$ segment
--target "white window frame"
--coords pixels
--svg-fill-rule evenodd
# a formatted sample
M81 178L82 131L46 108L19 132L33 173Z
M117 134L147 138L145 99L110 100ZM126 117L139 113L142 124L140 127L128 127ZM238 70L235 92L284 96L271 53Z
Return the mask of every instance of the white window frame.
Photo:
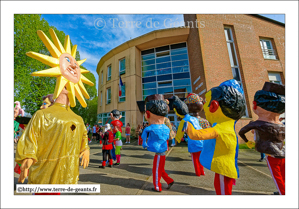
M126 73L126 64L125 65L125 68L122 72L121 69L121 61L124 60L125 60L125 63L126 63L126 59L125 57L119 60L119 74L121 75Z
M112 69L111 71L112 68L110 64L107 68L107 81L110 81L111 79L111 73ZM109 76L109 74L110 74L110 75ZM109 78L110 78L110 79L109 80Z
M268 74L269 82L274 83L281 84L282 86L281 75L279 72L268 72ZM270 79L272 78L275 77L279 79Z
M122 98L126 98L126 86L124 82L123 85L125 89L125 95L122 95L119 97L119 102L125 102L127 100L121 101L120 100Z
M230 57L230 55L228 47L227 46L229 58L231 66L231 69L234 76L234 68L237 68L237 71L239 75L240 81L238 81L243 90L244 91L242 79L239 66L238 59L236 52L236 49L232 32L232 28L230 27L224 27L224 34L225 34L225 30L228 29L229 34L231 38L231 40L227 40L225 35L225 38L225 39L227 43L232 43L233 48L233 52L232 56L234 56L235 57L236 65L233 64L235 63L231 63L231 60L234 60L233 57ZM247 105L246 101L246 97L245 100L245 116L242 117L249 117ZM244 93L244 98L245 96L245 91Z
M274 48L273 49L272 41L271 39L261 38L260 39L260 44L262 52L264 59L268 59L277 60L276 52ZM267 42L271 43L270 44L270 47L272 48L268 49L267 46L266 42Z
M106 100L106 104L112 104L111 103L111 97L110 99L108 98L109 96L108 90L110 90L110 96L111 94L111 87L109 88L107 88L106 95L107 93ZM110 103L109 102L110 100Z

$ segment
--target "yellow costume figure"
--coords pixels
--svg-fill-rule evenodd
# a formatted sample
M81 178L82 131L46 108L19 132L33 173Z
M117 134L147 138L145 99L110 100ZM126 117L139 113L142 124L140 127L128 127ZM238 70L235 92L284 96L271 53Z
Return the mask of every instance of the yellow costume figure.
M49 30L54 43L41 31L37 32L39 36L49 51L52 57L34 52L28 52L27 55L44 63L52 67L52 68L32 73L33 76L43 76L56 77L57 80L53 99L56 99L54 104L46 109L38 110L33 116L19 141L16 152L16 162L21 164L21 172L19 182L23 183L27 175L29 167L30 168L28 184L77 184L79 177L79 158L82 157L81 166L86 167L89 163L89 152L87 132L83 119L71 110L69 105L74 107L76 104L75 96L83 107L87 106L83 96L88 99L89 96L83 84L84 83L91 85L94 84L81 74L89 72L78 67L86 60L76 61L75 59L77 46L75 44L71 50L69 35L65 37L64 47L62 46L53 29Z
M187 134L192 140L204 140L203 149L200 157L200 161L203 166L208 169L215 172L214 186L217 194L223 194L227 195L232 193L232 185L235 184L235 179L239 178L239 172L237 164L238 152L238 139L235 130L235 123L244 115L245 109L245 100L243 95L243 91L237 81L232 79L223 83L207 92L205 96L206 102L204 105L204 109L207 119L214 127L198 130L196 130L188 121ZM186 123L183 128L186 129Z

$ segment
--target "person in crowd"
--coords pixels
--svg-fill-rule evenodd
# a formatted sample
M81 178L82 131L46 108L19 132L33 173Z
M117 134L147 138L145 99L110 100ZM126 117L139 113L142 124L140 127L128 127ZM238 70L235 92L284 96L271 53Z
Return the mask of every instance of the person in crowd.
M92 140L96 140L97 135L96 130L97 126L96 128L97 125L95 123L92 129L92 134L93 132L92 139Z
M176 135L177 131L177 129L175 125L173 124L175 123L171 123L172 127L172 129L175 135ZM172 140L172 142L171 146L175 146L176 145L176 141L174 137Z
M125 130L126 138L126 143L130 143L130 138L131 128L129 123L128 122Z

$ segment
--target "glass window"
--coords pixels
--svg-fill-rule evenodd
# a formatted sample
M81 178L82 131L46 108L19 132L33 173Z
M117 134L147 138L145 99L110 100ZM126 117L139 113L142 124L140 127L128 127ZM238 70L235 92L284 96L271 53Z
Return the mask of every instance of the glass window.
M107 81L111 80L111 66L112 65L108 66L107 73Z
M175 86L174 88L174 92L177 92L175 93L180 92L187 92L191 93L192 89L191 91L191 86Z
M232 37L230 31L230 29L229 28L225 28L224 30L226 39L226 41L232 41Z
M101 95L100 106L102 106L102 90L100 94Z
M236 54L235 52L233 43L227 43L228 50L230 62L231 63L231 67L239 66L238 65L236 59Z
M156 94L156 89L147 89L143 90L143 95L149 95Z
M173 93L173 88L171 87L167 87L169 88L158 88L158 94L162 94Z
M272 45L271 40L264 39L260 39L260 43L264 58L267 59L274 59L276 60L277 58L276 53Z
M171 67L171 63L170 62L166 62L168 63L156 64L156 69L168 68Z
M171 55L186 54L187 52L187 48L181 48L179 49L171 50Z
M189 59L188 58L188 55L186 54L181 54L179 55L173 56L171 57L172 61L185 60Z
M173 82L175 87L176 86L186 86L191 85L191 83L190 79L183 79L181 80L174 80Z
M268 72L269 82L280 84L282 84L280 73L273 73L275 72L272 73Z
M148 66L144 66L142 67L142 71L146 71L155 70L155 65L150 65Z
M142 82L144 83L156 81L156 77L154 76L152 77L142 78Z
M147 49L149 50L145 50L141 52L141 55L145 55L149 54L154 53L154 49Z
M164 51L166 52L162 52L156 53L156 57L160 57L167 56L170 54L169 51Z
M166 81L162 82L158 82L158 87L161 87L172 86L172 81Z
M125 83L123 83L123 86L121 88L121 96L119 98L119 102L124 102L126 97L126 96L125 92L126 94L125 89Z
M156 48L156 52L164 51L169 50L169 45L165 46L164 46Z
M111 88L108 88L107 91L107 104L110 104L111 102Z
M160 57L156 59L156 63L159 63L170 62L170 56L165 56L167 57Z
M120 60L119 61L119 71L120 75L124 74L126 70L125 65L125 58L124 58Z
M173 73L188 72L189 72L189 66L180 66L182 67L178 67L172 68Z
M155 64L155 59L152 59L143 61L142 60L142 64L143 66L147 65L151 65Z
M173 74L173 79L179 79L186 78L190 78L190 77L189 73L176 73L178 74Z
M145 89L156 88L157 86L156 87L156 82L152 82L154 83L147 83L143 84L143 89Z
M165 69L161 69L157 70L157 75L168 74L172 73L171 72L171 68L167 68Z
M241 80L238 68L232 68L233 76L234 79L238 81L242 81Z
M175 44L171 45L171 49L185 48L186 47L186 43L177 43L179 44Z
M170 80L172 80L172 76L170 73L169 75L157 76L157 81Z
M103 84L103 71L101 74L101 84Z
M189 65L188 60L184 60L182 61L178 61L172 62L172 66L174 67L181 66L188 66Z
M142 76L145 77L153 76L156 75L156 70L151 70L153 71L148 71L142 72Z

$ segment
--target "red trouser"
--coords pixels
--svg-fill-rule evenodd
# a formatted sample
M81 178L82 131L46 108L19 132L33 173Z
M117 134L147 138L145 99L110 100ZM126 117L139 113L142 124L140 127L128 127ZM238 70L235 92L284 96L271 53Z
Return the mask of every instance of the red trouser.
M276 187L281 195L285 195L285 158L275 158L270 156L266 156L267 164L273 179L275 183Z
M201 164L199 159L200 157L201 151L198 152L192 153L191 152L191 156L192 160L195 170L196 175L198 176L205 175L204 168Z
M232 186L235 185L235 179L227 177L217 173L215 173L214 183L214 187L217 195L231 195L232 193Z
M143 141L141 137L142 136L139 136L138 141L138 145L142 145Z
M157 191L162 191L162 186L160 182L161 178L162 177L166 182L168 184L172 183L174 180L167 175L169 174L166 173L164 168L165 164L165 154L164 156L160 155L155 155L154 159L152 173L153 171L153 182L154 186Z

